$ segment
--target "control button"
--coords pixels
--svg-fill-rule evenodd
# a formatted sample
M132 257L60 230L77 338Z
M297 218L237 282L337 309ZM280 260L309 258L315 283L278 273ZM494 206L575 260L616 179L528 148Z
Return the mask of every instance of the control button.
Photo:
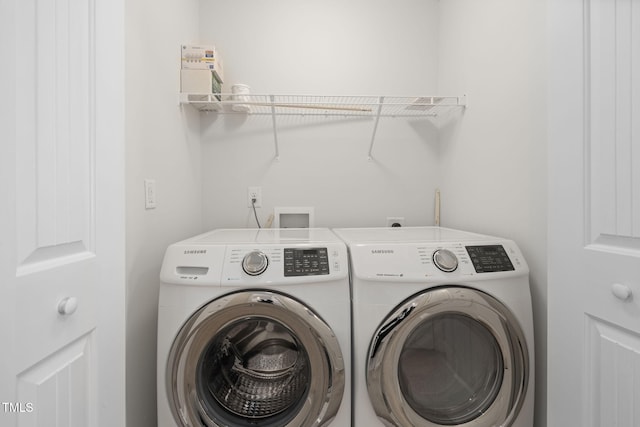
M242 262L242 267L245 273L252 276L256 276L261 274L267 269L268 265L268 258L263 252L259 251L252 251L245 255Z
M437 268L444 272L452 272L456 270L458 266L458 260L456 256L452 251L445 249L437 249L433 254L433 261Z

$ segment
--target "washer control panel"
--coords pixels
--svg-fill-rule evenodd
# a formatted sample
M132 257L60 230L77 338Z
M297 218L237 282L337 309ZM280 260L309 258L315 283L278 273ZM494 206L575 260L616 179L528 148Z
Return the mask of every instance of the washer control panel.
M290 277L320 275L330 274L328 252L326 247L319 248L284 248L284 277Z
M345 246L340 242L313 242L309 244L288 244L274 245L270 244L250 245L227 245L222 268L221 282L223 286L230 285L293 283L313 283L338 279L348 276L348 254Z
M248 286L297 285L316 284L322 282L343 281L349 277L349 265L347 245L328 229L219 229L170 245L165 253L160 276L162 283L181 284L192 286L225 286L236 287Z

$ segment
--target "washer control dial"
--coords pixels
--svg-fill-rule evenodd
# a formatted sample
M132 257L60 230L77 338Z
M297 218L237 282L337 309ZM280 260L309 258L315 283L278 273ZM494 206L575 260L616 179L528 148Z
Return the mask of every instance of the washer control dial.
M452 251L445 249L439 249L433 252L433 262L437 268L444 272L452 272L456 270L458 266L458 260L456 256Z
M243 259L242 263L242 267L245 273L252 276L257 276L263 273L267 269L268 265L268 258L263 252L259 251L253 251L246 254Z

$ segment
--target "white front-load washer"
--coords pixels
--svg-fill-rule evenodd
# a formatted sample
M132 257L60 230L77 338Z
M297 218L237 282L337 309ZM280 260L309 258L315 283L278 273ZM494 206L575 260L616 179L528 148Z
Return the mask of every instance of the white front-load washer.
M348 244L350 254L353 308L353 399L354 427L394 426L411 427L455 426L460 427L533 427L534 357L533 323L527 264L515 243L509 240L437 227L402 227L398 228L338 229L333 231Z
M167 249L161 271L158 322L157 394L159 427L195 427L199 426L256 427L349 426L351 422L351 386L350 297L347 248L329 229L219 229L172 245Z

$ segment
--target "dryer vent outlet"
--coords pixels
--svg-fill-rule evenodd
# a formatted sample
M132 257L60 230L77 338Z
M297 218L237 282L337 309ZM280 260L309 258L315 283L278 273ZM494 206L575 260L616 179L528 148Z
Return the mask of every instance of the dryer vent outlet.
M400 227L404 226L405 221L404 217L387 217L387 227Z

